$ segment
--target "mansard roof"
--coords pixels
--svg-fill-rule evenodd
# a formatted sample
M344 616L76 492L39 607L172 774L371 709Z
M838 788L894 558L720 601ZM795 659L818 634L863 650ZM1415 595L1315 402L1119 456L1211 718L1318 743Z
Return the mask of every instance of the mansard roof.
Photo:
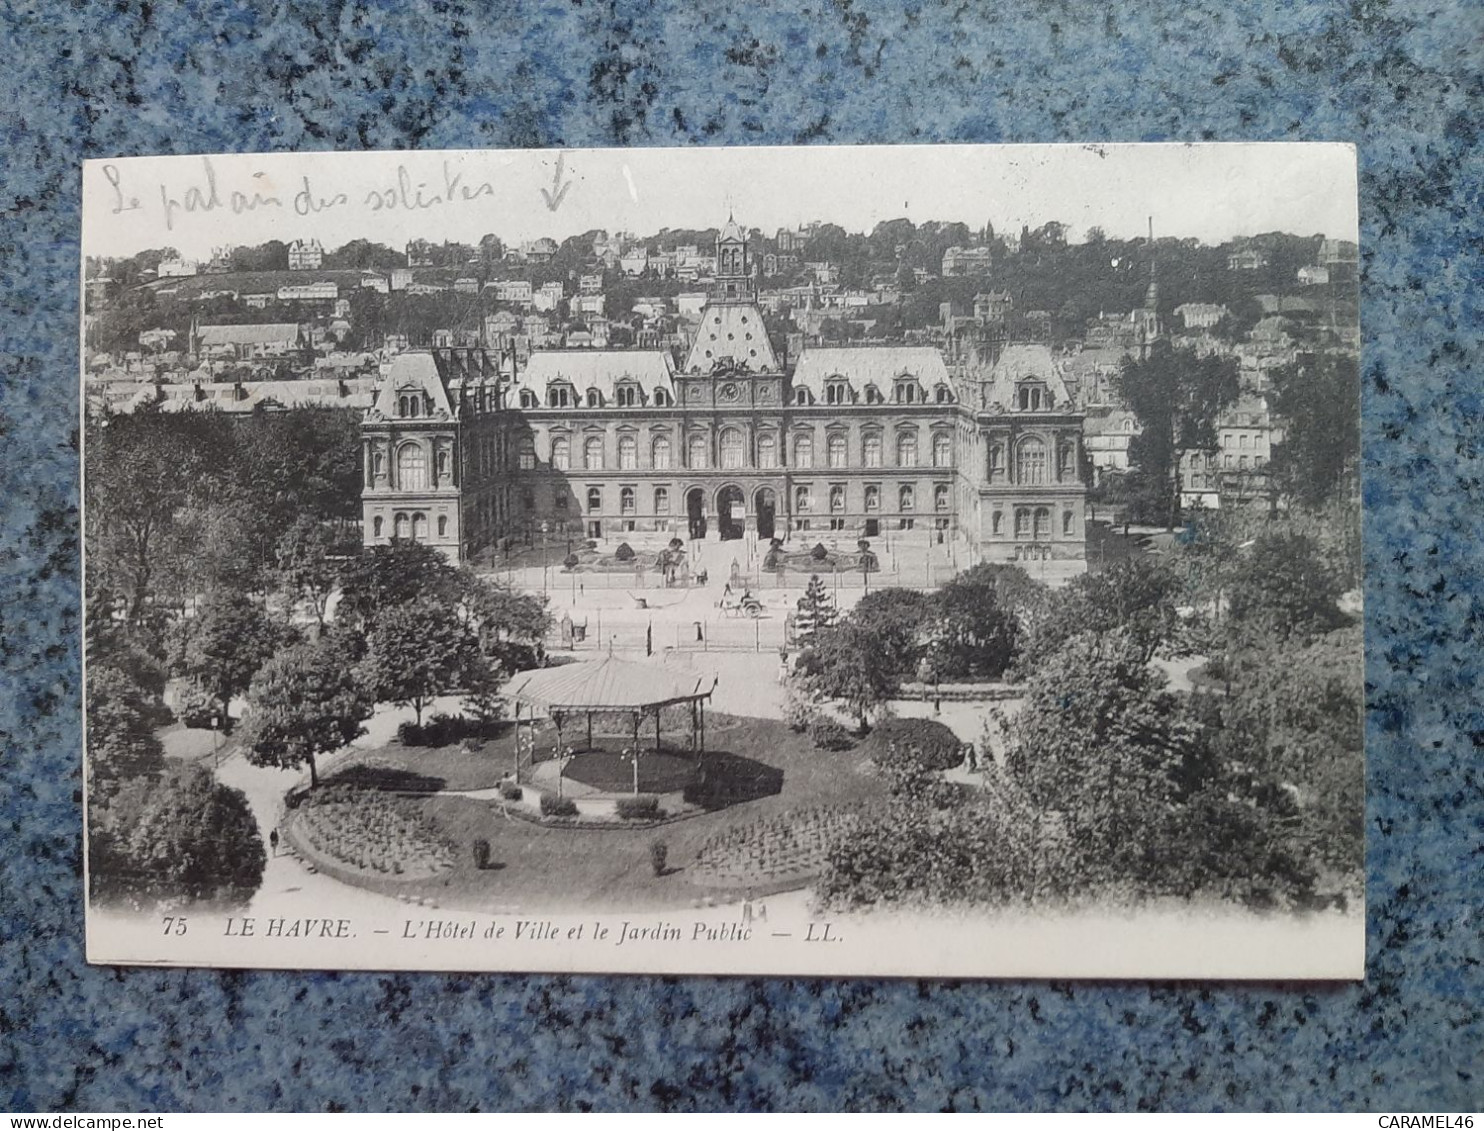
M395 417L398 394L410 389L420 390L431 400L434 416L441 412L451 419L454 413L447 386L442 378L434 355L428 351L409 351L397 355L386 369L373 409L388 418Z
M619 383L636 382L649 398L659 388L673 393L674 364L668 351L631 349L615 350L583 349L578 350L536 350L517 374L516 391L528 389L535 393L540 403L546 403L546 391L551 384L562 382L570 383L580 394L595 387L611 402Z
M702 311L699 326L685 366L685 373L710 373L719 363L728 362L742 370L753 372L780 372L780 365L769 341L761 310L751 302L708 304Z
M1037 380L1044 383L1050 393L1054 409L1063 410L1072 408L1072 399L1050 346L1036 343L1014 343L1006 345L992 365L978 373L979 380L987 384L984 405L1011 408L1016 404L1016 387L1025 380Z
M894 381L902 377L914 377L928 394L939 384L951 384L948 371L940 351L932 347L875 346L871 347L806 347L800 356L793 378L793 388L806 388L822 403L826 383L830 377L844 377L858 393L870 383L876 385L883 395L889 397Z

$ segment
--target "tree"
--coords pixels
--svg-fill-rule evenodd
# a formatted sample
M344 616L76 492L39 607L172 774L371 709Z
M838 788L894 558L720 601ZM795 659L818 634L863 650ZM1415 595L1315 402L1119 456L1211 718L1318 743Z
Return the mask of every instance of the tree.
M143 894L165 900L210 900L247 903L260 884L267 859L257 824L244 793L216 782L208 770L188 763L172 767L151 790L126 841L125 854L130 872Z
M294 768L308 764L311 787L318 785L316 758L346 746L365 731L361 724L373 713L374 702L368 689L357 679L355 666L334 642L325 640L294 645L277 653L255 674L248 691L250 708L243 722L242 740L252 765Z
M465 626L477 639L480 653L499 670L512 673L535 666L539 659L545 639L553 624L553 618L545 596L518 592L497 581L480 577L465 568L459 571L460 598L457 608Z
M257 671L274 654L285 635L258 602L243 594L231 591L215 591L206 597L196 617L188 623L185 661L187 672L221 704L224 723L227 719L231 699L246 690Z
M1009 666L1015 654L1018 628L1015 618L998 598L1001 583L1015 584L1018 579L1001 577L994 566L980 565L960 574L939 590L933 599L934 624L932 649L936 666L941 677L952 679L969 677L994 679L1000 677Z
M845 618L845 623L874 640L874 648L881 653L888 669L900 680L909 676L916 670L917 662L927 645L933 620L933 600L928 594L918 590L896 588L877 589L862 596Z
M288 269L288 245L281 240L270 240L260 245L233 247L228 256L229 271L235 272L283 271Z
M153 730L160 720L161 705L124 671L108 663L90 663L87 672L86 736L90 785L107 791L124 779L158 773L164 766L164 750Z
M363 238L358 238L349 241L337 249L326 253L323 258L323 266L327 269L367 269L388 270L405 266L406 262L405 253Z
M1357 360L1352 356L1321 355L1273 372L1269 408L1284 421L1283 439L1274 448L1269 470L1286 496L1303 506L1317 507L1342 490L1354 493L1360 442L1360 384Z
M1265 534L1255 539L1235 569L1230 592L1230 616L1239 627L1280 640L1295 636L1310 636L1336 626L1339 619L1337 604L1340 588L1335 577L1325 566L1314 541L1303 534Z
M416 599L382 609L368 635L367 652L361 664L362 678L378 700L412 707L419 726L424 708L434 698L455 688L478 653L472 636L453 609L429 599Z
M1221 410L1236 400L1240 390L1236 358L1215 356L1200 357L1194 350L1170 348L1166 343L1156 342L1145 359L1124 358L1116 382L1120 394L1139 420L1143 430L1130 442L1129 458L1136 471L1132 477L1151 517L1163 517L1172 528L1179 505L1178 472L1182 452L1217 450L1216 421Z
M882 650L876 635L846 621L831 630L817 634L812 644L799 659L805 685L816 699L837 700L858 719L861 731L868 729L870 715L891 697L899 685L899 676L892 668L890 659Z
M393 608L417 600L457 600L460 588L457 571L436 548L417 541L397 540L389 544L366 547L344 565L341 580L341 596L337 609L337 619L343 619L364 633L369 633L379 618Z
M1178 622L1175 604L1180 585L1177 577L1166 565L1154 559L1144 558L1121 561L1101 572L1076 576L1047 606L1045 614L1021 632L1016 666L1022 673L1036 669L1074 636L1087 634L1100 638L1114 632L1123 632L1147 662L1175 633Z
M837 620L837 611L833 597L820 577L816 574L811 576L804 593L798 600L794 617L794 638L797 643L807 644L813 641L820 630L832 627Z
M320 628L324 627L327 604L339 581L339 567L331 558L335 545L334 534L324 523L309 515L300 515L278 541L276 549L277 574L283 590L294 604L307 603Z

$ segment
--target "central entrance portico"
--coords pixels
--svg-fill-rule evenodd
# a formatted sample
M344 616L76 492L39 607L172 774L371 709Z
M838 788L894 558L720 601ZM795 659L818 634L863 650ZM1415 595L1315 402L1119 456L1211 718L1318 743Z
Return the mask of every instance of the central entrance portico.
M716 496L718 528L720 539L724 541L743 538L746 532L746 508L745 497L740 487L734 484L729 484L719 489Z

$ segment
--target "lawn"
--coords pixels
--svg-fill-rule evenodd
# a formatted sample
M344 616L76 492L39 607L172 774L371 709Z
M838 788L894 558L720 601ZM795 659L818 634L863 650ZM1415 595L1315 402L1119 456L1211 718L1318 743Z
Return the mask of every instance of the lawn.
M496 906L550 910L684 908L707 896L726 902L736 898L736 886L692 881L688 874L701 847L720 831L823 805L847 807L884 796L881 780L861 769L862 751L824 752L777 720L708 719L708 750L705 758L708 811L653 829L549 827L507 813L496 803L445 795L421 799L422 813L454 848L454 871L434 881L407 881L401 890L434 898L444 907L486 908ZM404 751L418 776L454 781L475 780L469 772L485 763L451 746L435 751ZM669 846L666 875L654 877L649 861L649 845L659 839ZM481 837L491 844L491 867L475 869L470 845ZM501 758L494 757L496 780L503 771Z

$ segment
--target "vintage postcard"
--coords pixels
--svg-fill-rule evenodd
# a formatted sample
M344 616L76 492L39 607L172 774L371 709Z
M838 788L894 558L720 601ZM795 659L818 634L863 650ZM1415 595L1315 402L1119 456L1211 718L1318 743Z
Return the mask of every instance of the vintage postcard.
M1288 144L685 149L226 155L105 159L85 165L81 335L85 539L87 951L93 963L347 969L826 975L1353 979L1364 975L1363 774L1356 159L1350 146Z

